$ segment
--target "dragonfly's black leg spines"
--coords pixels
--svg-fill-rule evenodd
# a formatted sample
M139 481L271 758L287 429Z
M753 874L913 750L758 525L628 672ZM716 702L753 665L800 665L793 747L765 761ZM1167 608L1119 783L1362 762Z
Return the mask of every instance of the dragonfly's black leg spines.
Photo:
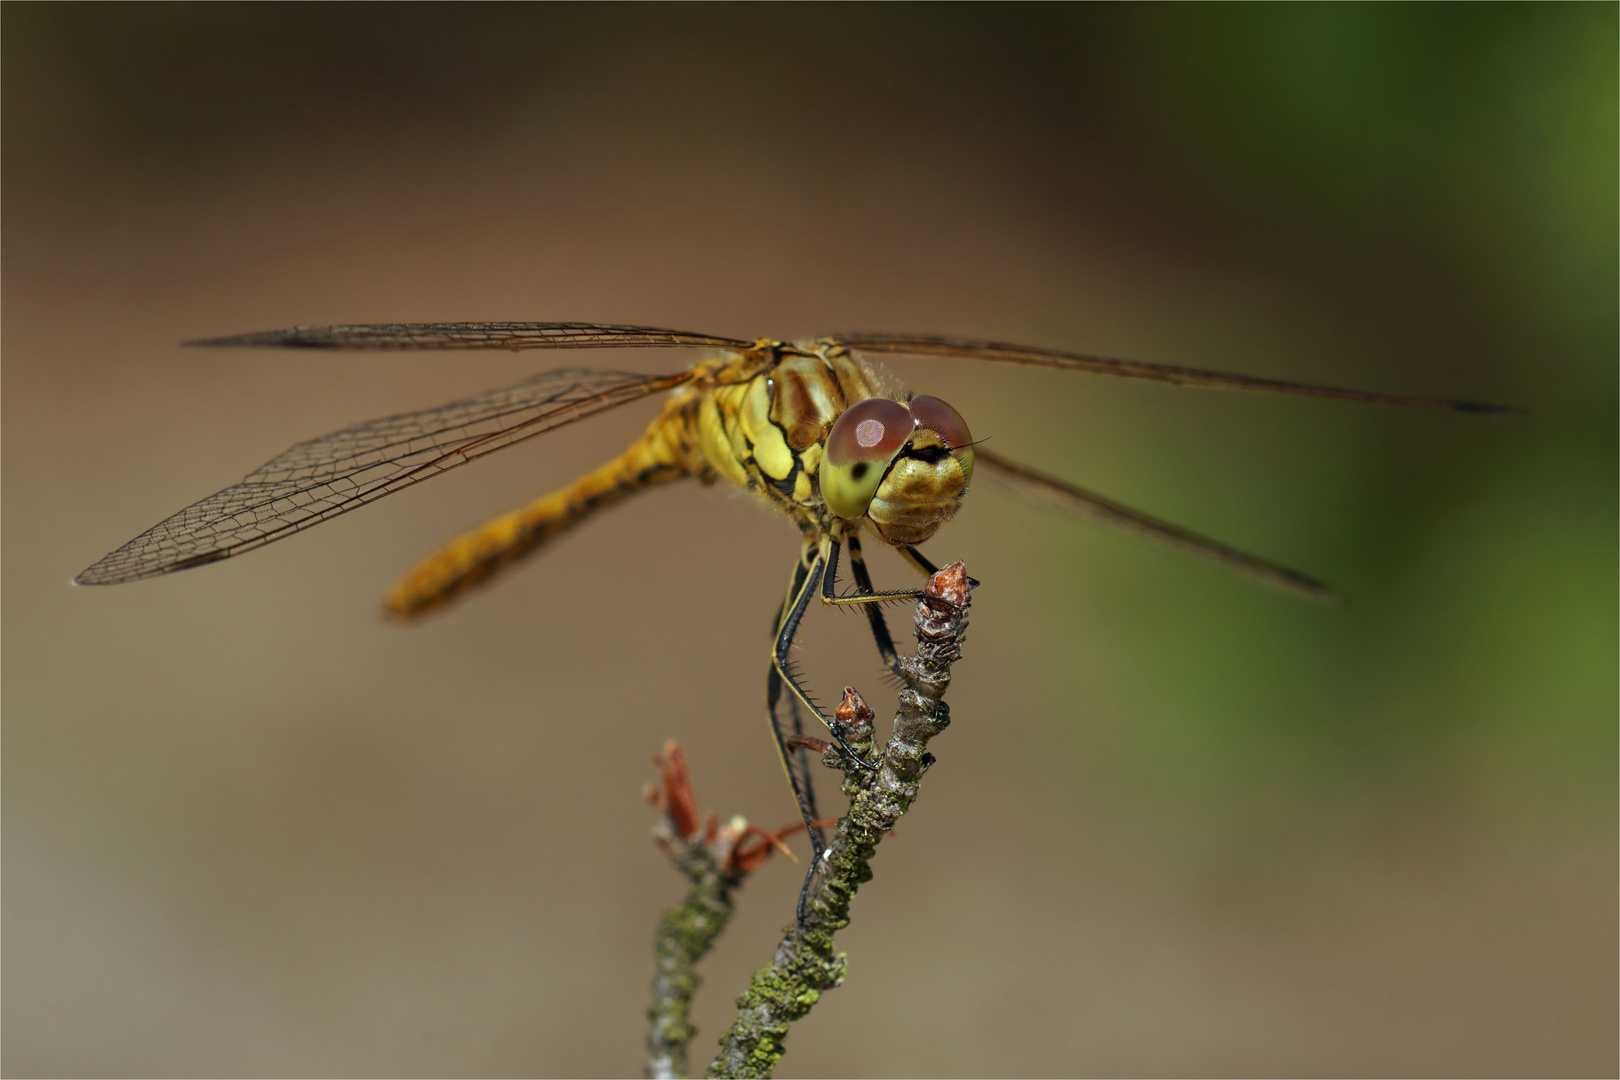
M825 837L815 825L819 818L812 777L806 750L789 750L779 709L785 704L789 711L789 722L794 734L802 734L802 720L795 701L790 694L784 703L782 692L783 682L776 668L774 664L769 668L767 684L767 703L768 717L781 759L807 830L813 859L818 858L825 847Z
M817 555L789 609L785 613L773 650L773 663L788 688L798 699L829 731L842 752L863 768L872 769L876 767L852 749L841 731L811 699L796 676L788 655L799 625L811 599L821 581L830 557L836 559L837 541L826 540L826 548Z
M812 823L820 820L811 768L811 754L801 745L795 752L794 762L802 784L804 808L811 818L811 823L806 823L812 845L818 852L824 839L820 829ZM792 730L795 737L802 739L804 735L803 715L795 698L789 694L786 700Z
M899 664L899 657L880 604L863 605L875 643L885 667L894 672ZM847 539L852 574L859 594L871 596L875 591L858 536L850 535Z
M820 702L805 687L801 667L797 660L791 658L783 661L780 668L781 676L797 689L792 700L803 704L810 709L819 717L825 717L827 712ZM795 734L802 734L796 730Z
M821 600L829 606L842 607L857 605L873 610L884 604L919 600L924 594L922 589L898 589L878 591L871 587L870 575L866 574L863 560L858 563L858 582L864 579L865 587L858 586L851 594L839 596L836 589L837 554L839 545L837 541L829 541L829 572L822 577ZM855 539L852 535L849 539L853 562L857 557L858 547ZM892 637L889 648L893 652ZM883 634L887 637L886 627Z
M803 750L789 750L786 741L786 731L780 711L784 704L784 676L774 658L768 672L766 694L768 718L781 761L807 829L814 856L818 858L824 847L824 837L813 823L819 819L808 752ZM776 613L772 626L773 638L780 635L800 594L804 591L811 567L802 557L797 561L789 589ZM794 735L803 735L803 723L796 694L788 694L785 703L788 709L788 726Z
M826 837L817 824L820 819L814 788L812 754L806 749L788 749L786 733L790 730L794 736L803 736L803 715L798 705L804 699L819 719L826 720L796 684L790 682L794 665L781 656L787 646L780 645L785 635L789 644L804 607L803 600L813 591L814 583L810 578L814 565L801 558L797 563L791 584L773 624L773 634L778 641L768 673L766 693L768 717L779 755L805 825L812 856L797 902L796 919L803 921L805 904L826 850ZM781 712L785 706L788 718L785 725ZM782 690L790 685L793 691L785 695Z

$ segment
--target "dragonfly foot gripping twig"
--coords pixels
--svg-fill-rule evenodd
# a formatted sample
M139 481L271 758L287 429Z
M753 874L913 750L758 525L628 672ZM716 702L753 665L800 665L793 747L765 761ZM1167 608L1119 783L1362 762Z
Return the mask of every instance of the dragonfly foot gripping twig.
M738 1003L738 1017L721 1039L721 1052L710 1065L711 1077L769 1076L783 1053L788 1024L808 1013L823 992L842 983L846 959L834 951L834 934L848 924L850 903L859 886L872 877L870 863L878 844L916 799L921 777L934 760L925 747L949 723L949 710L941 700L949 684L951 665L959 658L967 621L970 588L962 563L956 562L932 575L916 613L917 653L897 666L905 683L893 729L875 771L863 770L834 749L827 752L826 761L844 771L850 805L827 849L804 906L805 917L787 928L770 964L756 972ZM871 711L853 689L847 689L836 716L854 743L867 753L871 745Z

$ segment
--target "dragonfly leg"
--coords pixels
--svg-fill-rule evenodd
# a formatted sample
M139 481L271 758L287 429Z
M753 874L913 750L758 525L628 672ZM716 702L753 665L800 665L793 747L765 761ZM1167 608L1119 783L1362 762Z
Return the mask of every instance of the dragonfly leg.
M800 586L786 604L772 653L773 668L794 697L827 728L843 753L862 768L872 769L876 766L863 758L850 747L842 733L803 688L794 672L788 655L801 620L831 558L836 559L837 541L822 541L826 546L812 561L800 585L797 575L794 582Z
M783 694L784 682L774 662L768 670L766 697L768 717L781 761L805 823L815 857L819 858L824 846L823 833L813 824L820 819L817 809L809 751L803 749L789 750L786 740L788 731L795 736L803 736L803 720L796 696ZM779 632L794 599L802 589L810 568L802 558L796 566L792 584L774 619L772 631L773 635ZM788 722L783 721L781 710L786 705Z
M798 708L800 704L825 725L842 752L858 766L870 770L876 767L853 750L838 727L833 725L801 685L787 656L812 596L819 591L823 602L834 605L862 604L877 617L870 617L873 633L886 664L898 665L897 652L877 606L884 601L917 598L921 590L874 591L857 543L852 541L852 557L858 586L865 594L839 598L835 588L840 541L824 537L821 550L812 557L808 545L800 558L787 596L780 610L767 689L768 713L779 754L810 835L814 858L802 886L798 904L798 916L802 922L806 899L820 869L826 842L815 823L817 819L808 753L801 749L789 750L780 708L787 689L786 702L795 735L802 732Z
M799 703L790 695L782 699L782 678L773 666L765 682L765 708L771 723L771 733L776 739L776 751L782 760L782 768L794 790L794 801L799 804L799 813L805 820L805 827L810 835L810 844L816 857L820 857L825 840L815 823L822 817L816 812L815 789L810 771L810 751L787 749L789 730L797 736L804 731L804 721L800 720ZM781 707L787 704L787 722L782 721Z
M808 547L797 562L790 587L778 612L773 629L778 644L768 674L766 695L768 715L779 756L801 813L812 850L812 856L797 900L796 917L802 923L809 893L821 869L826 843L821 827L814 790L811 752L805 749L788 749L785 729L790 726L793 735L803 736L802 701L825 725L827 721L787 670L783 659L821 569L822 561L818 556L812 561ZM828 724L839 744L848 752L841 735ZM788 724L784 725L781 709L787 709ZM782 694L785 687L791 687L792 693Z
M767 685L767 699L768 715L779 754L804 822L811 847L811 857L797 901L795 918L802 923L809 894L820 869L826 848L826 838L820 826L811 769L811 755L807 749L788 749L784 735L784 727L779 708L785 704L794 735L802 734L802 715L795 695L782 695L784 682L774 663L769 670Z
M881 659L891 672L898 670L899 658L881 609L882 603L894 600L917 599L924 595L922 590L876 590L865 562L858 535L851 534L846 537L856 589L852 595L837 596L836 583L838 560L838 542L829 542L828 563L822 585L822 602L832 605L863 604ZM926 576L932 577L939 569L913 547L905 546L899 549L902 557ZM970 578L970 585L977 586L978 582Z
M892 671L898 667L899 657L882 611L882 605L873 603L864 607L875 643L884 665ZM858 536L851 533L847 538L851 569L859 595L873 595L876 591L866 564ZM827 576L829 587L834 582L836 567L834 563Z
M821 598L824 603L831 606L864 605L871 610L884 603L895 601L920 599L925 593L922 589L875 590L870 588L870 578L866 576L865 591L859 591L862 577L865 573L864 560L860 560L860 568L857 572L857 593L841 596L836 593L836 582L840 545L839 540L829 539L824 541L826 569L821 582ZM854 540L851 536L852 550L852 560L856 560Z

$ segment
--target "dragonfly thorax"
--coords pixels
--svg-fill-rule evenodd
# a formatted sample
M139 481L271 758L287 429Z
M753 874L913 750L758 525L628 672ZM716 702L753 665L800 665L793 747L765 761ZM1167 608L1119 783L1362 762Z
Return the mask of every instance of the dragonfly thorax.
M973 453L966 424L954 409L935 398L920 395L903 402L900 389L837 341L819 340L790 344L762 342L758 351L716 362L703 390L695 386L672 401L672 407L690 417L693 438L709 468L737 485L761 495L797 522L807 537L846 532L868 520L881 538L895 546L922 543L954 514L973 471Z

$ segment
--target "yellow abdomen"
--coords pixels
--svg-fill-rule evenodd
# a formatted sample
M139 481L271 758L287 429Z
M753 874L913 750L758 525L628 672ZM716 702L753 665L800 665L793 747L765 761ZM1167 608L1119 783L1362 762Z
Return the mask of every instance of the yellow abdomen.
M389 617L408 621L437 610L535 551L589 515L652 486L690 476L709 475L707 463L695 442L695 400L690 394L670 398L660 416L623 454L571 483L455 539L416 565L391 588L383 602Z

